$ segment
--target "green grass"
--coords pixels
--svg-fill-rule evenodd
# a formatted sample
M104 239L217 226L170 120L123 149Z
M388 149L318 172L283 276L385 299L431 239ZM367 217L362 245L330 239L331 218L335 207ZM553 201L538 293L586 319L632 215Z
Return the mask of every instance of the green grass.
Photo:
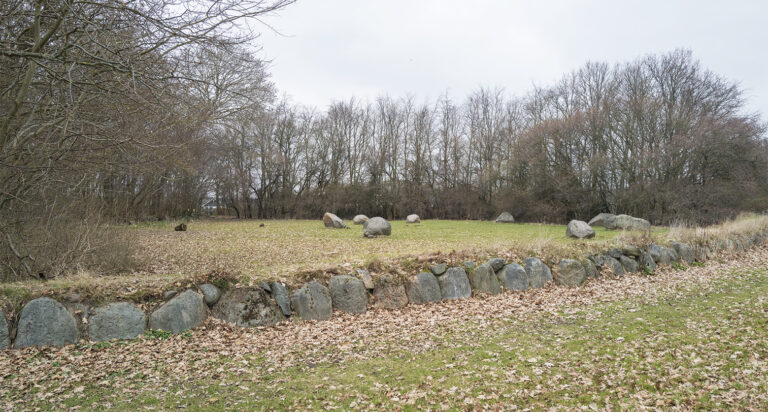
M642 407L696 409L765 409L768 405L768 299L768 276L765 270L746 269L710 287L684 290L652 302L634 300L583 308L576 312L536 315L527 319L510 319L482 324L459 325L440 336L437 348L420 353L399 349L368 360L312 364L261 374L249 372L249 367L263 361L256 355L245 360L220 357L221 377L211 380L191 379L188 383L168 388L159 396L152 386L136 378L135 396L109 396L109 406L126 410L153 407L168 409L183 406L193 410L254 409L297 409L358 408L421 410L429 408L460 409L516 405L524 408L545 409L556 406L565 408L634 409ZM91 406L104 401L113 391L98 385L88 385L80 396L65 401L64 406Z

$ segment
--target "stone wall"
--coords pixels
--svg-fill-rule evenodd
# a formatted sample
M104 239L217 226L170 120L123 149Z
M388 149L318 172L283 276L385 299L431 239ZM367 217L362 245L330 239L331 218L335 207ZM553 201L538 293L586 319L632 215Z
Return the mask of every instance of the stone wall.
M564 259L550 267L536 257L525 258L521 264L496 258L484 263L466 262L457 266L450 266L445 262L433 262L429 269L404 281L386 274L375 278L365 269L356 269L351 274L334 276L326 283L312 281L291 292L284 284L263 282L257 287L234 287L223 291L211 284L204 284L192 289L165 294L167 299L147 312L133 303L117 302L94 307L84 304L62 303L44 296L26 303L17 318L9 322L4 313L0 320L0 349L48 346L61 346L86 340L99 341L136 338L148 329L160 329L177 334L202 325L209 315L242 327L269 326L292 318L321 321L332 317L334 311L356 314L375 308L397 309L408 304L426 304L443 300L469 298L474 294L524 293L527 289L544 287L551 283L565 287L577 287L589 279L608 275L622 276L632 273L653 273L659 265L693 264L706 261L723 252L743 252L751 248L768 243L768 230L749 236L744 235L695 245L673 242L666 246L651 244L641 248L631 245L611 249L579 259Z

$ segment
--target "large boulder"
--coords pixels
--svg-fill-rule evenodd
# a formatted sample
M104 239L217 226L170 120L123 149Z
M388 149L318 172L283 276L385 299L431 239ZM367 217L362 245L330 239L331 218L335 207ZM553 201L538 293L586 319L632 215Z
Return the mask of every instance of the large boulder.
M662 246L651 244L648 248L648 252L651 256L654 261L658 264L669 265L674 262L678 262L679 258L677 254L673 249Z
M475 291L495 295L501 293L501 285L492 267L488 263L479 265L471 271L469 278L472 287Z
M337 275L330 278L329 286L333 307L347 313L362 313L366 311L368 302L368 293L363 281L355 277L348 275Z
M590 238L594 238L596 232L586 222L577 220L571 220L567 226L566 232L566 236L570 238L576 238L581 239Z
M315 281L312 281L305 284L300 288L292 293L291 298L292 305L301 319L308 320L324 320L332 317L332 302L329 290L323 285Z
M334 214L326 212L322 218L325 228L334 228L339 229L346 228L346 225L343 220Z
M605 227L607 221L615 217L615 215L610 213L601 213L591 219L588 223L588 225L592 227L594 226L598 226Z
M588 258L581 259L581 263L585 270L586 276L595 278L599 276L599 272L595 264L592 260Z
M367 221L363 224L364 232L364 236L367 237L387 236L391 235L391 226L389 222L385 219L381 217L373 217Z
M365 222L370 219L365 215L356 215L353 219L353 223L356 225L361 225L365 223Z
M502 212L496 219L495 222L498 223L514 223L514 219L513 217L510 213L506 212Z
M63 305L52 299L43 297L32 300L23 307L18 321L16 338L14 342L14 348L22 348L32 346L63 346L67 344L76 343L80 337L80 333L76 320L66 309Z
M145 313L135 305L127 302L116 302L95 309L88 319L88 336L91 341L103 341L121 339L132 339L144 333L147 323L147 318Z
M392 276L388 275L382 275L377 278L375 282L375 286L373 294L375 299L374 303L376 307L390 309L398 308L406 306L408 302L408 300L404 285Z
M470 283L466 273L463 268L455 267L447 269L446 273L438 278L438 282L440 286L441 294L443 300L450 300L462 298L470 298L472 292Z
M422 272L406 284L406 293L410 302L416 304L423 304L431 302L436 302L441 300L441 294L439 285L437 279L433 273Z
M513 263L506 265L500 270L496 274L499 281L503 287L509 290L524 291L529 287L528 275L523 267L516 263Z
M625 273L623 267L620 262L616 259L608 255L599 255L595 257L595 264L598 268L602 269L606 269L610 271L615 275L620 276Z
M291 309L290 294L288 290L285 285L279 282L273 282L271 286L272 286L272 295L281 311L283 315L287 317L291 315Z
M643 230L645 231L650 230L650 224L647 220L622 214L623 215L617 215L611 218L607 218L604 226L608 229L613 230L617 229L626 230Z
M529 287L534 288L540 288L553 279L551 271L540 259L531 257L524 259L524 264L525 270L528 276Z
M0 350L6 349L10 347L10 337L9 330L7 322L4 311L0 311Z
M215 304L219 300L221 296L221 292L219 288L214 285L210 284L203 284L198 287L203 294L205 302L210 306Z
M415 214L411 214L406 217L406 223L411 224L420 223L420 218L419 216Z
M208 309L203 297L198 293L192 290L186 290L158 308L150 315L149 326L150 329L158 329L167 331L177 334L182 332L202 325L208 315Z
M246 288L230 288L222 295L217 304L213 307L212 316L236 325L242 327L247 327L270 326L279 323L285 319L284 314L274 299L261 287L248 287Z
M587 275L584 267L581 262L570 259L562 259L558 265L558 270L555 277L555 282L560 285L571 287L580 286L585 280Z
M670 244L675 251L679 257L681 259L690 265L696 261L696 257L694 252L692 248L688 245L683 243L677 242L671 242Z

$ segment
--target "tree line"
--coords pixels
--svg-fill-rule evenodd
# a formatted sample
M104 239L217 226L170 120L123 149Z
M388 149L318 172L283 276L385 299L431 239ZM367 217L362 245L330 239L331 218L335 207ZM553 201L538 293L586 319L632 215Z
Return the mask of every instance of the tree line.
M768 157L764 125L756 114L746 113L740 86L703 68L686 49L619 64L589 63L548 87L535 87L524 96L510 96L498 88L480 88L458 101L445 94L434 101L421 101L409 96L332 102L325 110L303 106L281 96L270 80L268 63L258 58L257 36L243 28L291 4L292 0L125 1L11 0L0 3L0 269L3 278L48 277L79 267L105 267L107 254L118 249L119 236L104 223L197 216L206 212L204 204L215 206L215 212L241 218L318 218L327 210L346 217L360 213L398 219L415 212L424 218L487 219L509 210L518 220L561 222L606 211L636 215L661 225L679 220L708 224L744 210L763 211L768 201Z

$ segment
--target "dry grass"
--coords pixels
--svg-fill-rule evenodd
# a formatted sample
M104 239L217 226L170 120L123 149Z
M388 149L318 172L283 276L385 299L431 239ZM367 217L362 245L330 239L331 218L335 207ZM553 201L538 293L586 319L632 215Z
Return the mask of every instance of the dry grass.
M684 225L677 225L670 228L668 235L669 240L675 240L695 244L705 244L712 241L719 241L733 238L736 236L747 236L768 230L768 215L759 215L750 213L748 214L743 214L734 219L726 221L720 224L706 227L688 227Z

